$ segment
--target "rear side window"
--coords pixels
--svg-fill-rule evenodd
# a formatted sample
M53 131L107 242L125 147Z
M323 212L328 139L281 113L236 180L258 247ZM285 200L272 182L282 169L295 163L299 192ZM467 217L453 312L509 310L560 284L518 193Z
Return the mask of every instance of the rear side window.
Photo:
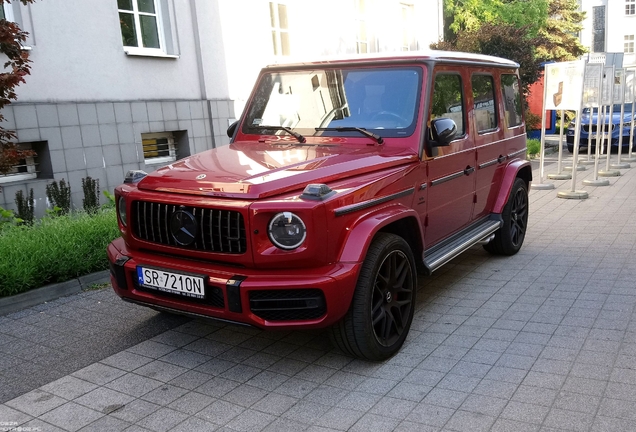
M438 74L435 78L431 116L431 120L437 118L443 117L452 119L457 125L458 136L465 135L464 107L461 76L452 74Z
M504 105L506 126L509 128L517 126L522 123L522 118L521 97L519 89L519 85L517 76L512 74L501 74L501 82Z
M477 129L478 133L488 132L497 128L497 111L495 101L494 82L492 76L486 75L474 75L471 79L473 94L475 116Z

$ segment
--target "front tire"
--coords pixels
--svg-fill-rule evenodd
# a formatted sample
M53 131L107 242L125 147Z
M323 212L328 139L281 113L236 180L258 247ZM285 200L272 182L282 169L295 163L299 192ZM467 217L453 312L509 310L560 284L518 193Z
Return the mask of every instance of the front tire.
M413 254L407 242L401 237L393 234L379 233L371 244L361 270L349 310L343 319L331 328L332 342L345 353L360 358L373 361L381 361L394 355L402 346L410 328L414 312L417 284L417 276Z
M516 178L507 202L502 213L503 224L500 229L496 232L493 240L484 246L484 249L493 254L502 255L513 255L517 253L522 246L527 228L529 202L527 184L520 178Z

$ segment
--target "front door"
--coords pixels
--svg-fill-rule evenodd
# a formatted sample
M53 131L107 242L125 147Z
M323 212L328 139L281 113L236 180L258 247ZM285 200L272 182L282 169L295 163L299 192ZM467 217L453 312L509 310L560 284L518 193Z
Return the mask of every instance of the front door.
M435 118L444 117L453 119L457 126L456 138L449 146L441 147L427 146L426 155L428 170L428 191L427 224L425 231L425 247L429 248L439 241L469 224L472 216L475 185L475 151L467 122L466 97L466 77L450 67L437 67L434 79L434 86L428 123Z

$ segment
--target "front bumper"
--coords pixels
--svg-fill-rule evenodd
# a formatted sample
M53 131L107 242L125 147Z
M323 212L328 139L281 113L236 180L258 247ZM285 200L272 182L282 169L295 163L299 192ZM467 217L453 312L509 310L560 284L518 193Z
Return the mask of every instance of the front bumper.
M361 263L338 263L320 268L277 270L259 270L160 255L139 251L128 251L122 238L118 238L109 245L107 251L111 269L111 280L114 291L125 300L147 306L193 316L201 316L265 328L319 328L326 327L340 320L347 312L354 292ZM136 275L138 265L158 268L176 272L201 274L206 276L206 298L202 300L175 295L140 287Z

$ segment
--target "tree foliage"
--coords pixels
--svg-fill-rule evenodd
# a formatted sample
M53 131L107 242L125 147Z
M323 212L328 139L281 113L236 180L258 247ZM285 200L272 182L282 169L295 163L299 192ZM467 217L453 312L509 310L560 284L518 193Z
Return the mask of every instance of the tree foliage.
M432 44L430 48L479 53L507 58L520 63L520 76L524 94L527 94L528 87L538 79L542 70L541 63L547 61L563 61L576 59L586 51L575 34L581 30L585 14L579 11L578 0L445 0L445 40Z
M539 34L541 41L537 48L537 56L542 59L546 60L561 61L568 61L577 59L587 51L581 43L576 34L583 29L582 22L585 17L585 12L579 11L579 2L576 0L549 0L548 18L544 27L540 29Z
M509 24L498 25L489 23L484 23L478 29L460 31L455 39L451 41L441 41L431 45L433 49L479 53L511 59L520 64L520 75L523 92L527 93L528 86L538 79L541 71L540 59L535 56L535 46L541 38L529 36L528 27L519 27Z
M16 23L1 19L0 24L0 51L6 58L4 69L0 75L0 110L12 101L17 100L17 96L14 88L25 81L24 77L30 74L30 62L28 52L21 47L26 40L28 33L21 30ZM19 149L15 143L16 135L14 131L0 127L0 174L5 174L23 158L35 155L32 151ZM24 4L31 3L35 0L18 0ZM0 7L6 3L10 3L10 0L0 0ZM4 117L0 112L0 123L4 121Z
M526 28L530 37L536 36L541 28L545 27L548 17L548 3L553 0L446 0L444 4L446 25L447 23L446 37L459 34L464 31L476 31L484 24L506 24Z

